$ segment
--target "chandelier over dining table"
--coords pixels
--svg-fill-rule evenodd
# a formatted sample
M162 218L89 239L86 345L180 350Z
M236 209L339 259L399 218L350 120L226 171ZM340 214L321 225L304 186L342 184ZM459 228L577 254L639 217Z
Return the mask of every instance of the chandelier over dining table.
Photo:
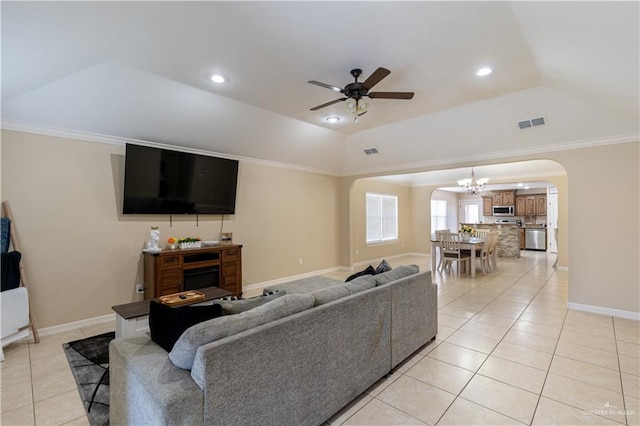
M461 189L466 192L470 195L476 195L483 191L486 185L490 178L483 178L476 180L474 170L472 166L471 171L471 178L464 179L458 181L458 185L460 185Z

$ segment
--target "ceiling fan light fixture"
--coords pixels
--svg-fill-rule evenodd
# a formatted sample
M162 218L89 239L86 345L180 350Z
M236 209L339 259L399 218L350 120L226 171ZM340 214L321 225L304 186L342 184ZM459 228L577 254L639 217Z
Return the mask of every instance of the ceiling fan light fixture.
M492 68L488 67L482 67L476 71L476 75L480 77L483 77L488 75L492 73Z

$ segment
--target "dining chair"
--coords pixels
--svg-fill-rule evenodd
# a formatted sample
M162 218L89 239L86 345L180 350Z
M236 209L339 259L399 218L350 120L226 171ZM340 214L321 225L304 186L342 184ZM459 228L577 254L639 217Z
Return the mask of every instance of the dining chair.
M460 275L460 271L463 263L470 264L470 253L461 251L460 248L460 238L458 233L446 232L440 233L440 240L441 250L443 254L442 258L444 263L442 268L444 272L446 268L450 273L453 262L457 262L457 274Z
M497 251L498 235L498 231L492 231L491 234L493 234L493 238L489 245L488 251L489 249L488 255L490 262L491 270L497 270Z
M442 271L443 261L443 256L442 247L440 243L440 234L445 233L451 233L450 229L443 229L439 230L435 230L436 245L437 249L439 252L439 257L438 264L436 268L437 273Z
M482 238L485 240L479 251L477 255L480 262L475 265L479 265L484 275L488 272L492 272L491 248L492 248L494 243L497 239L497 232L488 232L486 237Z
M475 236L478 238L484 239L486 240L488 236L491 231L488 229L476 229L475 232Z

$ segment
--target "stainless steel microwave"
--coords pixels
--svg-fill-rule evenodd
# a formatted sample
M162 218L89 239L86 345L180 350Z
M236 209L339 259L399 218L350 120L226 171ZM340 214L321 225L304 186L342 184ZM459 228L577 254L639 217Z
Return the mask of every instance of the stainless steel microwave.
M493 206L493 215L496 216L514 216L514 206Z

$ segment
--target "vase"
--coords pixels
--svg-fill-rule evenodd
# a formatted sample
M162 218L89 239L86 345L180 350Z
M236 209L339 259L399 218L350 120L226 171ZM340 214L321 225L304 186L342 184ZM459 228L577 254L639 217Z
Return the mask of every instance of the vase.
M462 232L461 235L461 240L465 241L469 241L471 236L471 234L470 233Z

